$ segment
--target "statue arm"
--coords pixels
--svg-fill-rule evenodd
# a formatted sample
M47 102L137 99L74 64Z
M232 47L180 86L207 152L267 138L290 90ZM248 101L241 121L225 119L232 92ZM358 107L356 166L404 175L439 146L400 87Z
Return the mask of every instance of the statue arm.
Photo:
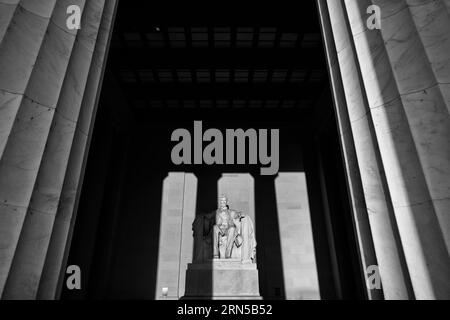
M220 224L221 226L222 220L219 214L216 214L215 217L215 224L219 226Z

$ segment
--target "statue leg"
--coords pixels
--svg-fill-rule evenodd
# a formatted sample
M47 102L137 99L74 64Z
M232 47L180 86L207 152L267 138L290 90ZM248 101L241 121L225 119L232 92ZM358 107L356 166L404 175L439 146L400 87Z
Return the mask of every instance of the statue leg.
M213 258L219 258L219 233L220 231L218 226L216 225L214 225L213 228Z
M235 238L235 227L231 227L228 229L227 236L227 242L226 247L225 258L231 258L231 253L232 251Z

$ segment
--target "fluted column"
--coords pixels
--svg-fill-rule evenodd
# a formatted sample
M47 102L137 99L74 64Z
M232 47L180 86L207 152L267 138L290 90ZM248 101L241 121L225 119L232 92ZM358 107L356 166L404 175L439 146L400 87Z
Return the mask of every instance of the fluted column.
M0 129L0 293L4 299L37 299L38 289L42 298L56 298L56 285L64 261L55 257L65 255L55 250L55 234L62 230L57 218L61 216L63 210L73 211L75 202L67 203L69 181L76 181L77 186L71 194L73 198L77 197L79 180L82 175L81 168L76 176L70 169L75 166L82 168L99 89L111 24L117 0L57 0L23 1L0 0L0 12L7 18L1 19L0 34ZM66 25L67 9L71 5L78 5L82 10L81 30L69 30ZM69 238L57 240L56 246L65 252ZM73 215L64 215L66 219L73 223ZM49 274L58 274L49 281ZM47 284L41 283L44 278Z
M449 1L405 0L330 0L320 1L321 15L328 14L335 45L335 62L329 58L329 67L332 74L339 69L340 77L332 77L333 87L342 85L342 90L334 92L336 109L339 114L344 109L349 118L349 127L342 136L348 135L354 143L358 170L360 174L369 216L369 222L386 298L413 298L406 290L411 285L415 299L450 299L450 263L449 256L450 240L450 119L449 115L450 105L450 30ZM366 22L370 15L366 13L368 7L374 4L380 6L382 19L380 30L368 30ZM343 121L339 118L338 123L342 129ZM375 202L383 206L372 206Z
M59 297L62 282L58 280L64 273L63 267L65 266L68 254L68 246L71 241L73 228L76 217L76 212L83 175L93 128L106 58L118 0L106 0L105 7L93 57L83 101L71 151L60 199L59 207L55 220L38 294L38 299L52 299Z
M369 220L361 178L360 171L353 168L358 168L358 161L355 150L355 144L352 136L349 132L350 122L341 77L341 71L337 59L336 45L334 41L330 18L326 1L318 1L318 6L320 22L322 26L322 32L325 50L329 68L329 73L331 88L334 98L335 112L339 130L342 153L347 180L348 190L355 228L359 246L360 256L362 267L365 271L370 265L378 265ZM382 299L383 295L381 290L371 289L367 288L367 292L368 298L372 300Z

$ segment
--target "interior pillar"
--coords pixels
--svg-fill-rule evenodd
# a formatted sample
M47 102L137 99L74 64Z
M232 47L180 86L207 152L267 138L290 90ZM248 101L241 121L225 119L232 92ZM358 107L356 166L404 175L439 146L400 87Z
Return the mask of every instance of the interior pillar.
M1 19L0 36L0 127L8 129L0 132L0 245L0 293L4 299L30 299L41 298L57 298L56 290L66 250L70 241L69 233L74 215L66 213L74 211L82 169L86 153L103 71L106 51L117 1L78 0L46 1L0 1L0 10L7 18ZM66 23L68 18L67 9L70 5L78 5L82 11L81 30L68 30ZM74 173L73 167L81 168Z
M358 229L360 246L364 249L369 238L363 233L371 233L382 282L384 294L387 299L446 299L450 297L449 251L450 219L448 214L450 203L450 147L448 140L450 133L450 87L448 83L450 60L448 56L450 41L447 36L450 29L450 19L448 13L448 1L394 1L318 0L319 9L325 40L331 81L350 189L354 177L360 176L370 229ZM381 10L381 30L367 28L367 21L371 15L366 13L370 5L378 5ZM358 226L359 218L365 214L360 211L355 217ZM349 145L354 145L354 155L350 153ZM358 201L358 197L351 193L354 202ZM358 172L352 174L351 170L358 167ZM348 165L353 158L355 165ZM367 259L367 251L362 254Z

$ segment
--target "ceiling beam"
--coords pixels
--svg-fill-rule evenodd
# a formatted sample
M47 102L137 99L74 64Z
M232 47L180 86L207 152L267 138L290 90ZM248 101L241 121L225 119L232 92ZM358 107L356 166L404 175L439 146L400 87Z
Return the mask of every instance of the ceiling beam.
M274 100L304 100L313 99L316 95L320 93L324 86L323 81L316 83L289 84L285 83L273 84L232 84L228 83L182 84L175 83L159 84L147 84L143 83L139 85L135 83L123 83L126 93L134 97L153 99L172 100Z
M289 69L293 68L302 69L325 69L324 63L325 59L321 48L308 48L288 49L278 48L272 49L257 48L251 49L234 49L204 48L166 49L150 48L146 47L142 46L134 48L115 48L110 51L110 64L116 68L122 69L129 68L140 69L161 68L180 69L203 68L228 69Z

